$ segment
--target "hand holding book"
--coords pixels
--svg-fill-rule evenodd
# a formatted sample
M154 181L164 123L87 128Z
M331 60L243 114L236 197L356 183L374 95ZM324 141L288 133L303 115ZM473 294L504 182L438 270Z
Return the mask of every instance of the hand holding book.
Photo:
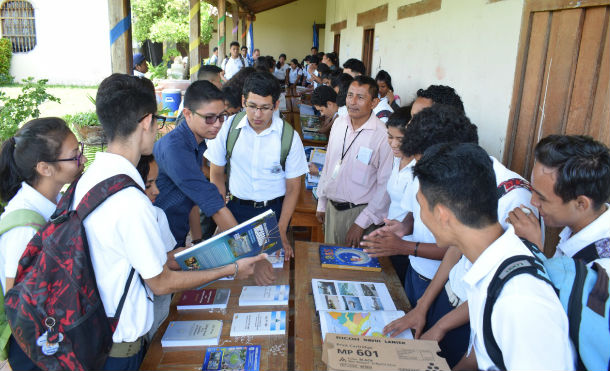
M267 259L267 253L263 253L256 256L252 257L241 258L235 262L238 268L237 271L236 279L244 279L248 277L253 274L256 264L260 261Z

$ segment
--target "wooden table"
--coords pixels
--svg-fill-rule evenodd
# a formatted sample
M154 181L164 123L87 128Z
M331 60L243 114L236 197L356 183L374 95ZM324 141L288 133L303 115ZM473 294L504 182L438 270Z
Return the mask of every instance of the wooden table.
M228 280L217 281L208 287L213 288L230 288L231 292L227 309L176 311L176 305L180 298L181 294L174 295L168 320L163 323L157 332L141 366L140 370L201 370L207 347L190 347L162 348L160 341L170 321L183 320L197 320L206 319L223 321L222 335L218 346L230 346L261 345L261 351L260 370L286 370L290 367L288 363L289 357L289 329L284 336L256 336L231 338L229 334L234 313L249 312L262 312L282 310L287 312L288 327L292 326L293 318L290 317L290 308L294 307L292 288L290 295L289 306L239 307L238 303L243 285L256 285L251 277L250 279L238 281ZM277 280L273 284L290 284L290 263L285 263L283 269L276 269Z
M316 312L313 297L311 282L312 278L359 281L384 282L387 287L398 310L408 311L410 307L402 285L396 274L389 258L381 258L382 272L374 272L322 268L319 259L319 244L299 241L295 245L295 261L294 284L291 294L294 293L295 310L294 333L295 350L294 355L294 369L307 371L314 370L326 370L326 366L322 361L322 343L319 318Z
M314 198L311 190L307 190L303 181L297 204L290 223L291 226L306 227L311 230L311 235L310 240L313 242L317 242L324 243L324 234L322 224L316 219L317 200Z

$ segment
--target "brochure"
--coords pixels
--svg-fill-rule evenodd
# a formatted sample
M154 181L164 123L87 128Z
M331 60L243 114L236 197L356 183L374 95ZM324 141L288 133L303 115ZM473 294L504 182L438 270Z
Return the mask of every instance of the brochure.
M290 285L276 285L274 286L244 286L239 299L239 306L283 306L288 304L290 289Z
M219 340L222 328L222 321L218 320L199 320L195 321L174 321L170 322L161 340L162 347L198 346L209 346L218 345Z
M312 279L312 286L316 310L365 311L372 311L397 310L385 284L376 282L340 281L317 279Z
M324 268L332 268L358 270L371 271L381 271L381 266L379 260L371 257L360 248L343 247L339 246L320 245L319 249L321 266Z
M319 311L322 340L324 341L327 333L331 333L347 335L358 335L378 337L387 337L383 332L383 328L392 321L405 315L404 311L369 311L365 312L343 311ZM413 338L410 328L397 336L398 338L411 339Z
M180 300L177 305L177 310L213 309L216 308L226 308L230 297L230 289L204 289L202 290L188 290L183 292Z
M242 336L275 335L284 335L286 332L286 311L273 311L271 312L234 313L230 334L231 337Z
M232 370L255 371L259 371L260 367L261 345L251 345L249 346L215 347L211 347L207 349L202 369L204 371L227 371Z

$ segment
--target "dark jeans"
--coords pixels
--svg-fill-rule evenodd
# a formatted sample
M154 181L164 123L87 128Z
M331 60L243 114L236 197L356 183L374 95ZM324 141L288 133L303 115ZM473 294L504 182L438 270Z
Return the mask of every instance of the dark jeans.
M9 341L9 349L8 360L10 365L13 370L42 370L37 367L23 351L18 344L11 334Z
M138 353L130 357L108 357L104 365L103 370L110 370L114 371L125 370L139 370L141 364L143 360L145 352L145 348L143 345Z
M407 268L410 263L410 261L407 255L394 255L389 257L391 261L396 273L398 276L404 288L405 282L405 277Z
M412 307L416 307L417 301L423 294L427 288L430 282L430 280L422 276L415 271L409 263L406 269L404 288L408 299Z
M228 202L227 206L239 224L254 217L270 209L275 212L276 218L279 222L283 202L278 202L268 206L267 207L255 208L252 206L246 205L242 205L235 201L232 200Z

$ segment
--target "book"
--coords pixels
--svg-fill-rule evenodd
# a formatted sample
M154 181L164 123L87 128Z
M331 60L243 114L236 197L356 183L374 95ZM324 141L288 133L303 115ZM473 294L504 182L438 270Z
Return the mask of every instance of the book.
M286 332L286 311L273 311L271 312L234 313L230 334L231 337L242 336L275 335L284 335Z
M376 282L343 281L312 279L312 286L316 310L365 311L397 310L385 284Z
M321 266L324 268L332 268L358 270L371 271L381 271L381 266L379 260L371 257L360 248L356 248L336 246L320 245L319 250Z
M318 196L317 187L313 187L312 190L312 194L315 200L318 200Z
M263 253L271 254L281 249L282 245L275 214L271 209L263 213L192 247L175 254L175 259L184 271L210 269L230 264L241 258L253 256Z
M283 268L285 259L284 250L281 250L279 255L276 256L277 253L272 254L267 257L267 260L272 264L273 268L279 268L279 269Z
M255 371L259 371L260 367L261 345L250 345L248 346L214 347L207 348L202 369L204 371L227 371L232 370Z
M194 321L174 321L170 322L161 340L162 347L198 346L209 346L218 345L219 340L222 328L222 321L218 320L198 320Z
M244 286L239 299L239 306L257 306L274 305L278 306L283 305L288 305L288 301L290 289L289 285L276 285L272 286Z
M230 297L230 289L205 289L201 290L190 290L184 291L177 305L177 310L215 309L213 308L226 308Z
M347 335L382 337L387 337L383 332L383 328L392 321L405 315L404 311L368 311L364 312L360 311L319 311L320 324L323 341L328 333ZM406 330L396 337L406 339L413 339L411 329Z

